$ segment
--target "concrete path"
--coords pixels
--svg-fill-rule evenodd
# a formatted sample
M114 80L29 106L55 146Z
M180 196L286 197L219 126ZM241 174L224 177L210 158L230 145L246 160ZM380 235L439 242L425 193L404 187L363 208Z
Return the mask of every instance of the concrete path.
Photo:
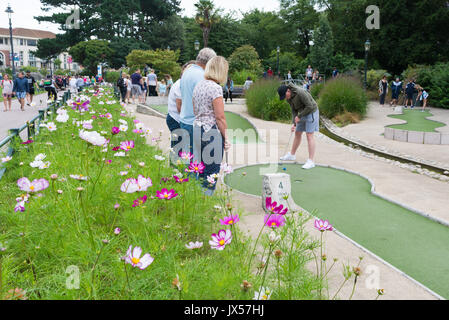
M47 106L47 92L39 95L34 96L33 101L35 104L35 106L27 106L25 102L25 111L20 111L20 104L17 99L12 100L12 104L11 111L3 112L4 108L3 102L0 102L0 141L4 138L9 135L8 130L12 128L19 128L29 120L33 118L38 115L38 110L43 109ZM63 95L63 91L58 91L58 97Z
M445 183L423 176L414 174L409 171L389 164L364 157L352 152L348 152L346 146L339 144L323 135L317 133L317 163L337 166L355 171L371 178L376 185L377 192L416 209L424 211L449 222L449 184ZM375 299L377 290L366 285L371 278L366 273L370 270L378 270L380 278L379 287L386 290L386 295L380 299L437 299L433 295L397 271L361 249L350 241L330 232L327 236L326 251L330 262L334 258L338 258L339 262L329 274L329 294L333 295L342 282L342 262L355 266L360 256L364 257L362 264L362 274L354 299ZM291 125L274 122L270 122L250 117L247 112L243 100L235 100L233 104L226 104L225 110L238 112L249 119L260 130L273 130L271 135L267 134L265 144L253 145L233 146L230 151L230 163L234 166L270 162L277 162L289 141ZM241 226L243 230L254 236L263 221L263 212L260 199L234 192L235 198L243 209L248 213L242 220ZM139 114L135 114L135 106L129 105L127 109L156 133L160 129L164 130L163 137L160 147L166 151L169 147L169 134L164 119ZM304 162L307 158L307 148L303 145L298 152L297 157L298 161ZM344 299L349 297L353 284L348 282L340 295ZM307 227L313 237L319 237L313 230L312 221ZM314 271L314 266L310 266L310 270ZM264 156L264 147L267 151ZM245 159L240 159L243 154Z
M384 147L389 150L395 150L405 155L409 155L413 157L441 163L449 169L449 146L441 145L432 145L416 144L391 140L385 139L383 136L385 126L404 123L404 121L387 117L391 114L394 114L392 107L381 107L377 102L372 102L369 106L366 118L359 123L355 124L351 124L342 128L340 132L344 136L352 136L368 144L372 144ZM438 121L446 124L446 127L437 128L436 131L444 133L449 133L449 110L434 108L429 108L433 116L427 119Z

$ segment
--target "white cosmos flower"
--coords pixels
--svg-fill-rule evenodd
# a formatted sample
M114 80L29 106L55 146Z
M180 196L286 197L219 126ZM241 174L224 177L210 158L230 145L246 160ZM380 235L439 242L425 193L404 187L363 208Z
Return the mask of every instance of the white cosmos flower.
M37 155L36 156L34 160L37 161L41 161L45 159L46 157L46 155L42 153L41 153Z
M94 145L99 146L104 146L107 142L107 140L97 132L96 131L88 132L90 131L80 130L79 133L79 137L84 140Z
M1 158L1 162L4 163L9 161L13 159L12 158L11 156L7 156L3 158Z
M198 241L196 242L189 242L189 244L185 244L185 247L190 250L198 249L202 247L203 246L203 242L198 242Z
M126 153L124 152L118 152L114 154L114 157L125 157L126 155Z
M129 123L125 120L121 119L117 120L123 125L127 126L128 124Z
M261 287L260 286L259 291L256 291L253 300L269 300L272 293L272 292L269 288Z
M269 234L269 241L273 244L280 240L281 238L281 236L277 234L273 231Z
M128 126L122 125L120 125L119 128L120 131L125 132L128 130Z
M71 178L77 180L85 181L88 180L88 177L81 175L70 175Z
M165 159L165 157L157 155L155 155L154 158L159 161L164 161Z

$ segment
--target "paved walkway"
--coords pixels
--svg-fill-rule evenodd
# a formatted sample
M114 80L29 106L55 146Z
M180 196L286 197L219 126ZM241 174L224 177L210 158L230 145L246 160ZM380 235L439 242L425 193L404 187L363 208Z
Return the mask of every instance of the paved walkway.
M343 136L352 137L372 145L382 146L389 150L395 150L405 155L409 155L415 158L423 159L432 162L438 162L449 168L449 147L444 145L432 145L416 144L391 140L385 139L383 136L385 126L404 123L402 120L388 117L389 114L394 114L392 107L381 107L377 102L372 102L369 106L368 112L365 119L356 124L351 124L342 128L340 132ZM435 116L427 118L447 124L443 127L437 128L436 131L444 133L449 133L449 110L434 108L430 108L430 112Z
M332 140L321 134L317 134L317 163L335 166L352 170L371 178L375 184L378 193L444 220L449 221L449 184L424 176L413 174L408 170L386 163L367 158L353 152L348 152L347 147ZM362 267L362 272L366 272L368 266L378 267L380 279L380 287L385 289L387 294L381 299L435 299L435 297L396 270L386 265L374 257L368 254L348 240L329 232L326 247L327 255L330 262L335 256L340 262L329 274L329 283L331 297L342 282L341 262L355 264L360 256L364 256ZM266 135L267 144L253 145L233 146L230 151L230 162L233 166L269 162L278 162L278 157L284 152L290 136L291 125L255 119L248 115L243 101L236 101L225 106L226 110L238 112L248 118L259 129L273 130L278 136ZM248 215L242 219L242 230L247 230L252 237L260 228L264 213L261 207L260 199L254 201L254 197L244 195L234 192L235 198ZM157 133L159 129L164 130L163 137L160 147L166 151L169 147L169 135L164 119L135 113L135 106L128 106L128 110ZM374 299L376 295L375 289L369 288L364 284L368 274L364 274L360 279L354 299ZM304 162L307 158L307 148L303 145L298 152L297 157L298 161ZM342 291L341 298L349 296L352 284L348 282ZM271 155L263 156L261 151L263 147L273 151ZM310 223L307 228L311 232L314 228ZM238 157L242 155L246 155L243 160ZM259 156L252 158L253 153Z
M13 99L12 104L11 111L3 112L4 108L3 102L0 102L0 141L4 138L9 135L8 130L12 128L18 128L33 118L38 115L38 110L46 108L47 102L47 93L42 93L42 94L34 96L33 101L36 105L32 107L25 104L25 111L20 111L20 104L17 99ZM58 97L63 95L63 91L58 91Z

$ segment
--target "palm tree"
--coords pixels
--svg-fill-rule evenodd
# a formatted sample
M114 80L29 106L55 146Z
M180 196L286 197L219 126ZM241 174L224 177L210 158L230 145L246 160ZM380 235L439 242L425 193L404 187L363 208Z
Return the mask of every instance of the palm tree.
M220 21L219 11L221 10L215 8L215 6L212 0L200 0L195 5L197 12L195 18L196 23L200 26L203 31L203 39L204 47L208 47L208 41L212 25Z

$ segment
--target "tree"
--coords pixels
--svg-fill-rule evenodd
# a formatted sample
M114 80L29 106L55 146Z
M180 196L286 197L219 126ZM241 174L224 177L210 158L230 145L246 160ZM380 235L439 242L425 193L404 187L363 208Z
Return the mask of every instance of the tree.
M309 58L311 63L313 67L318 69L322 73L330 73L331 63L334 51L333 38L332 31L329 23L325 15L321 15L319 22L319 26L314 30L313 37L314 44L310 51Z
M236 49L229 58L229 73L233 74L232 73L244 70L246 70L259 75L262 71L261 63L257 52L253 47L248 45L244 45Z
M200 26L203 32L203 41L204 47L207 47L211 28L215 24L221 19L219 15L220 9L216 9L213 1L209 0L200 0L195 5L197 12L195 18L196 23Z
M126 57L127 65L133 69L139 69L143 70L146 65L147 65L154 69L156 73L160 76L162 76L166 74L170 74L173 78L175 80L179 78L181 70L181 68L177 62L179 58L180 51L178 50L175 51L169 50L156 49L158 50L134 50Z
M304 72L301 68L301 62L303 59L302 57L298 56L293 52L287 52L281 51L279 55L279 64L281 77L291 71L294 78L297 74L301 74ZM268 69L270 66L273 70L277 70L277 50L273 50L268 58L263 61L264 69Z
M110 59L114 52L109 46L109 44L107 41L99 40L91 40L87 41L81 42L71 48L69 52L75 62L77 62L83 66L88 70L91 75L96 74L98 64L106 62Z

